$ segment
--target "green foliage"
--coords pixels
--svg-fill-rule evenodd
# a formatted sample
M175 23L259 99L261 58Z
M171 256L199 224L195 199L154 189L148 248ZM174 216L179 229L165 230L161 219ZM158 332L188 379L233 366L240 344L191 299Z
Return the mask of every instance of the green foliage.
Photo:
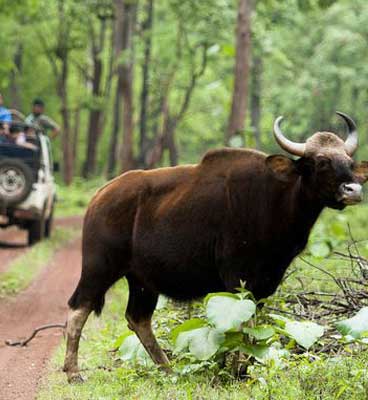
M58 185L57 191L57 195L56 216L72 216L84 214L88 205L96 191L106 182L101 178L87 181L80 178L74 180L72 185L68 186L62 185Z
M217 353L221 346L225 340L225 335L220 331L211 327L204 327L198 328L192 330L188 330L184 332L180 332L175 342L175 353L179 353L188 350L197 360L207 360Z
M146 365L152 364L151 360L138 338L131 332L127 332L123 341L119 348L119 353L123 361L131 361L133 360L139 363Z
M336 323L336 327L339 332L345 336L354 339L359 339L363 337L367 337L368 333L368 307L365 307L359 310L357 314L352 317L348 319L343 320Z
M319 338L323 336L324 332L324 328L318 324L308 321L301 322L297 321L288 321L285 325L285 332L299 344L303 347L308 350Z
M244 291L236 295L229 293L218 293L210 294L206 300L206 319L196 319L187 321L175 329L173 337L175 345L174 350L176 354L186 351L197 360L207 360L216 355L230 353L239 350L243 353L260 361L265 361L283 356L288 353L277 351L278 346L280 349L279 335L282 335L290 340L294 341L307 350L315 344L324 333L324 327L310 321L294 321L279 315L269 314L277 324L273 326L269 324L257 324L259 317L255 315L256 311L256 304L251 300L244 298L250 294ZM246 326L252 318L252 327Z
M220 295L211 297L207 302L206 313L208 319L219 331L223 332L234 329L238 330L243 323L248 321L254 314L256 310L256 305L252 300L237 298L236 297L232 298L227 296Z

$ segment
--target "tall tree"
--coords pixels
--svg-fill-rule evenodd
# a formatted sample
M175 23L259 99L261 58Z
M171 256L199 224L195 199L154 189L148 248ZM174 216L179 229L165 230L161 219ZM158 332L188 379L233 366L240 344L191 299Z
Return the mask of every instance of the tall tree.
M123 76L122 71L122 66L120 60L122 55L123 41L122 43L123 35L124 13L124 2L121 0L114 0L114 26L112 38L113 44L113 59L118 61L116 68L117 80L115 88L115 91L113 107L113 117L112 128L109 145L107 165L107 174L108 178L112 178L114 175L116 167L118 153L117 150L118 148L121 118L122 81Z
M146 155L148 145L147 140L147 121L149 112L148 107L149 103L150 81L150 75L149 77L151 62L151 58L152 38L153 34L152 30L154 14L154 0L146 0L145 9L146 16L142 24L142 33L144 44L144 55L142 69L142 86L140 98L140 148L139 161L140 165L144 166L144 162Z
M97 33L93 16L88 16L88 29L90 40L90 57L92 64L92 73L90 79L92 89L92 93L87 130L87 150L86 157L83 169L83 176L87 178L95 173L96 165L96 153L103 126L102 127L103 91L102 85L103 71L103 59L102 57L106 42L107 24L108 19L111 18L111 11L105 9L101 7L97 9L98 31Z
M250 108L251 126L253 131L256 147L257 149L261 149L261 132L260 128L261 116L261 100L263 61L261 55L255 54L252 60L250 93Z
M57 0L56 5L56 24L55 43L49 44L44 32L37 31L39 38L45 54L51 66L55 79L56 92L60 102L60 112L62 120L62 149L63 155L62 172L64 183L68 185L72 182L74 170L73 143L73 136L70 119L71 112L70 110L68 85L70 66L70 54L76 44L72 38L74 18L74 13L70 4L67 4L67 0Z
M133 79L134 57L134 46L133 37L135 29L137 10L137 2L132 0L123 0L123 22L122 43L123 61L119 73L119 78L122 86L123 126L123 134L120 152L121 168L123 172L134 168L133 147L134 119L133 118L134 113L133 96Z
M228 144L231 138L236 135L242 135L244 130L247 104L248 86L249 63L251 39L250 38L250 28L251 0L239 0L236 33L236 52L234 72L234 85L232 99L231 112L229 117L228 126L225 136L225 143Z

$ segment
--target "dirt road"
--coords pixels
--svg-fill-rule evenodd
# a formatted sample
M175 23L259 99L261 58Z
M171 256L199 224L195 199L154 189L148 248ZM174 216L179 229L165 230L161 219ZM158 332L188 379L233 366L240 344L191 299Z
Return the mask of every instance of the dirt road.
M28 288L17 296L0 304L0 400L32 400L36 393L38 382L45 371L45 367L53 351L60 341L62 334L61 329L54 329L40 332L34 340L25 348L8 347L3 343L7 339L20 339L29 335L35 327L50 323L64 323L66 318L67 300L75 286L80 272L80 238L56 253L51 263L45 267L41 273ZM81 222L72 219L71 221L60 221L59 224L68 225ZM4 250L0 248L0 264L2 260ZM26 251L23 247L16 250ZM8 255L4 252L6 260Z
M5 271L13 260L27 251L29 248L27 245L27 233L25 230L21 230L15 227L11 227L6 229L0 229L0 273ZM72 217L60 218L56 219L55 223L57 227L70 227L74 226L76 227L81 226L82 222L82 217L76 216Z

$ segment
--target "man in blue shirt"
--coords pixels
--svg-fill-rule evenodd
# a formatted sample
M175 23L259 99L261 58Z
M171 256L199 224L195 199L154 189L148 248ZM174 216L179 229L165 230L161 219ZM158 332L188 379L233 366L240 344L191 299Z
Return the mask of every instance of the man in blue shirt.
M0 94L0 132L1 136L3 136L7 137L9 134L9 127L12 121L12 117L10 112L7 108L3 106L3 97L1 93Z

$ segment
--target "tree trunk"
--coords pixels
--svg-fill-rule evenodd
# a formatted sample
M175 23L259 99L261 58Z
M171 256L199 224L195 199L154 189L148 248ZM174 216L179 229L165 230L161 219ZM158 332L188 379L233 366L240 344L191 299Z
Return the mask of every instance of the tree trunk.
M80 122L80 113L81 109L79 105L74 111L74 116L73 135L73 142L72 146L73 150L73 166L77 165L78 145L79 136Z
M117 81L116 90L114 103L113 120L113 125L109 148L108 159L107 172L107 176L109 179L113 178L115 173L116 167L117 157L118 139L120 131L121 109L121 100L122 96L121 89L121 82Z
M261 133L260 129L261 113L261 100L262 80L263 64L261 56L255 56L253 59L251 74L251 102L250 106L251 110L251 124L254 135L256 147L257 149L261 149Z
M121 159L121 168L122 172L127 171L134 168L133 149L133 138L134 124L133 115L134 111L133 102L133 67L134 63L133 56L133 36L136 18L136 3L134 3L129 0L124 0L124 16L123 25L122 50L126 55L127 59L123 63L121 67L123 114L123 137L120 155Z
M14 65L10 73L10 87L11 107L20 111L21 107L21 90L19 80L22 70L23 47L22 43L17 43L16 48L13 59Z
M234 85L231 111L229 119L228 128L225 134L225 143L228 144L231 138L235 135L243 135L244 130L247 102L247 90L249 66L250 43L250 22L251 4L250 0L239 0L236 36L236 55L234 73Z
M87 136L87 152L83 170L83 177L87 178L94 174L96 169L96 153L99 139L101 135L101 123L102 111L98 103L97 108L94 103L90 112L89 117ZM98 44L94 33L93 26L90 30L92 39L92 44L91 49L93 65L92 80L92 95L94 100L99 99L101 95L101 87L103 67L101 56L103 50L106 28L106 22L103 18L100 22L100 39Z
M62 130L62 137L63 159L63 178L66 185L71 184L73 177L73 171L74 167L73 162L73 157L72 138L70 124L70 119L68 105L67 87L68 69L68 52L66 51L63 58L62 63L62 68L61 75L59 79L59 95L61 102Z
M68 91L69 61L69 50L70 23L66 22L65 11L65 4L64 0L58 0L59 28L57 43L56 56L60 60L61 66L57 81L57 90L61 105L62 127L63 168L63 179L66 185L71 184L73 177L73 171L74 167L73 162L73 154L72 137L70 123L70 116L68 100Z
M144 40L144 57L142 71L142 82L141 99L140 122L140 149L139 162L143 167L146 156L147 148L147 121L148 115L149 93L149 74L151 57L152 37L153 13L153 0L146 0L146 18L142 25L142 33Z
M117 77L118 77L116 85L115 96L113 111L113 124L109 146L107 170L107 176L110 180L115 174L118 152L117 152L119 140L121 117L122 84L122 66L120 63L117 68ZM114 27L114 35L112 36L113 44L113 57L116 61L121 57L121 53L123 46L123 34L124 16L125 12L124 7L124 0L114 0L114 12L115 16Z

